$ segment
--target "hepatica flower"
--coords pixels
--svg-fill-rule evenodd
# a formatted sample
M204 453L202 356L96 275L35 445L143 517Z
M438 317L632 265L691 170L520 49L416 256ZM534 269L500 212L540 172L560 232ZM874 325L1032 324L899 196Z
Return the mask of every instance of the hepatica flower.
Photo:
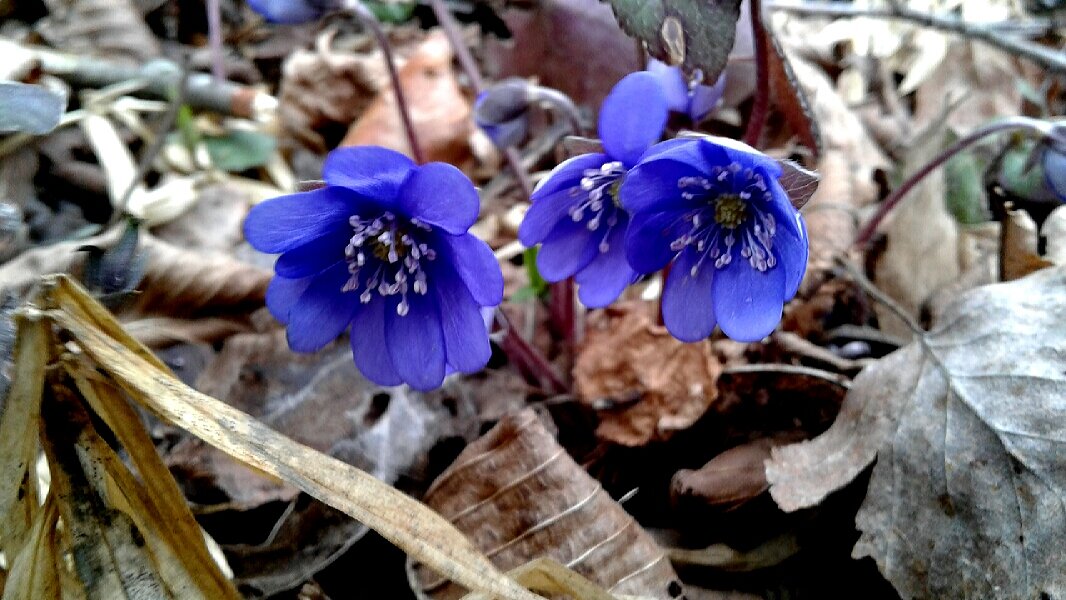
M693 124L697 123L717 108L722 98L725 86L725 75L724 71L715 84L710 86L697 83L691 84L678 67L669 65L655 59L650 59L646 70L656 76L665 93L670 111L688 115Z
M285 24L298 24L316 20L331 10L335 8L338 3L333 0L247 0L248 6L271 22Z
M532 205L519 228L519 239L527 246L542 244L537 256L537 269L547 281L556 282L574 275L581 303L593 308L609 305L638 276L625 259L624 239L629 217L619 200L619 189L624 176L648 148L659 139L667 118L666 99L655 77L647 72L638 72L627 76L617 84L605 100L601 109L598 126L605 152L579 155L558 165L532 194Z
M286 324L289 347L298 352L317 352L349 327L355 365L370 380L385 386L406 383L419 390L435 389L450 371L473 372L485 367L491 351L480 308L497 305L502 299L503 281L499 266L488 245L467 232L478 216L479 198L473 185L456 167L438 162L419 166L403 155L377 146L338 148L327 157L323 170L326 188L271 199L254 207L243 225L246 238L259 251L279 254L266 302L274 317Z
M1042 165L1047 186L1051 189L1062 202L1066 202L1066 153L1061 152L1056 148L1052 146L1045 149L1042 158Z
M733 340L756 341L771 333L781 318L783 304L795 295L806 268L808 248L805 224L778 181L782 170L776 161L739 142L722 138L676 139L658 145L648 152L622 183L621 196L633 218L626 239L627 258L638 272L651 274L673 261L662 295L663 322L672 335L684 341L697 341L710 335L716 324Z

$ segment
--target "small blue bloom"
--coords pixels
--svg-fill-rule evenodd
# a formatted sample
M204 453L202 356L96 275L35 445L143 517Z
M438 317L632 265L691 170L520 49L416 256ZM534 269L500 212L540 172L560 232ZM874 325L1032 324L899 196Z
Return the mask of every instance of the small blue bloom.
M328 155L322 172L327 185L317 190L278 197L254 206L244 224L245 238L259 251L280 254L267 295L267 307L278 320L286 324L289 346L297 352L316 352L351 327L351 345L356 366L368 379L384 386L405 383L421 391L437 388L449 371L474 372L484 367L490 356L490 344L480 308L500 304L504 286L499 265L488 245L467 232L479 213L479 197L471 181L455 167L440 162L417 166L404 155L381 147L364 146L337 149Z
M655 59L650 59L648 64L647 71L655 75L658 79L668 100L669 110L688 115L694 125L700 121L716 109L721 101L725 87L725 73L723 72L714 85L690 84L680 68L666 64Z
M1066 153L1061 152L1053 146L1049 146L1043 151L1042 160L1042 166L1047 186L1056 194L1060 201L1066 202Z
M741 341L757 341L772 332L781 318L783 304L795 295L806 268L808 249L806 226L778 181L782 171L776 161L739 142L723 138L706 138L670 140L654 146L628 174L621 188L621 199L632 216L625 243L629 262L639 273L652 273L674 261L662 294L663 321L670 333L682 341L697 341L710 335L717 323L728 337Z
M530 103L529 84L523 80L515 78L497 83L478 95L474 108L474 118L476 123L497 146L503 148L519 145L526 136L529 128L529 115Z
M546 281L560 281L573 276L579 287L578 296L587 307L603 307L614 301L638 276L627 263L623 243L629 217L619 201L618 191L623 177L649 147L660 138L667 116L666 99L655 77L646 71L627 75L615 86L602 105L599 120L599 132L606 153L581 154L558 165L532 194L532 204L519 229L519 238L525 246L542 245L537 257L537 268Z
M331 0L247 0L248 6L271 22L283 24L298 24L316 20L335 8L335 3Z

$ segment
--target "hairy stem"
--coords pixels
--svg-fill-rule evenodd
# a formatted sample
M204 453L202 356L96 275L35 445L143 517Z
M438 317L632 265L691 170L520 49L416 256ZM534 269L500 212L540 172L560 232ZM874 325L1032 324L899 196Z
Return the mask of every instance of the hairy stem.
M868 17L908 21L924 27L958 34L987 43L1011 54L1022 56L1053 72L1061 74L1066 73L1066 55L1060 50L1053 49L1010 34L1010 23L995 23L983 24L969 23L957 18L937 15L911 9L902 3L890 2L882 9L857 8L849 4L813 2L772 2L768 8L804 15L838 17ZM1051 28L1051 23L1042 24L1031 25L1029 29L1035 31L1042 27L1043 32ZM1016 23L1012 27L1017 30L1021 25Z
M768 39L763 29L761 0L750 0L750 10L756 72L756 89L750 116L742 141L753 147L757 147L758 142L764 128L769 111L770 95L769 70L769 56L770 52Z
M222 28L220 0L207 0L207 14L209 41L211 56L211 66L212 74L218 81L222 81L226 79L225 65L223 58L223 51Z
M363 25L370 29L382 51L386 63L391 85L394 91L398 108L411 152L416 163L424 165L425 159L410 114L409 106L406 100L395 64L394 54L387 37L376 16L359 0L343 0L343 7L359 18Z
M923 179L954 156L988 137L1005 131L1024 130L1033 131L1045 138L1060 136L1050 122L1024 117L1010 117L986 125L965 136L943 151L932 160L924 165L897 188L880 204L877 211L857 235L852 245L862 247L869 243L880 224L890 211Z

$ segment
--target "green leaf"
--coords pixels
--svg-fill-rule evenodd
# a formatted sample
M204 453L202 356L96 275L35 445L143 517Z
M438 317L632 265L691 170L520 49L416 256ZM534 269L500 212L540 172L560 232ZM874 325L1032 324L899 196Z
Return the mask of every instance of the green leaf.
M214 165L218 168L226 171L237 172L264 165L275 151L276 141L274 137L260 132L245 130L234 130L223 136L205 137L204 141Z
M540 274L537 268L536 261L538 253L538 248L534 247L526 249L523 255L523 260L529 280L529 286L534 294L539 297L545 296L549 289L549 284Z
M996 181L1010 194L1020 198L1033 199L1039 199L1049 195L1045 183L1044 172L1039 160L1035 161L1030 159L1036 142L1030 139L1022 139L1016 141L1012 146L1005 150L999 161L999 168Z
M680 64L686 72L702 69L704 81L715 81L726 66L728 56L734 44L736 22L739 17L740 0L609 0L617 20L624 31L642 41L651 55L670 64Z
M377 18L380 22L397 24L404 23L410 19L416 6L416 2L391 2L370 0L364 3L367 7Z

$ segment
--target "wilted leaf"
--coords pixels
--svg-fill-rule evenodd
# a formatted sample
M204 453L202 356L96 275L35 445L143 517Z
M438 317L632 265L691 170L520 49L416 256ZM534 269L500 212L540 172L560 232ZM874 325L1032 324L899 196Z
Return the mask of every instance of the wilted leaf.
M214 136L204 137L203 141L207 148L214 166L225 171L238 172L264 165L271 157L275 151L277 142L275 137L258 131L242 129L235 129L221 136Z
M652 56L667 63L681 65L687 73L700 69L705 81L716 81L725 66L734 42L736 21L739 17L740 0L723 0L719 2L702 2L695 0L609 0L618 22L625 31L641 41Z
M574 461L543 426L534 412L528 409L516 415L503 418L496 427L466 448L429 490L423 500L469 536L480 549L502 569L514 569L535 557L549 557L613 592L664 599L676 597L677 578L661 550L640 526ZM421 567L417 576L423 592L436 599L460 598L463 591Z
M600 424L596 431L598 437L627 446L639 446L654 440L667 439L676 431L686 428L697 420L717 398L717 380L722 368L709 341L690 344L682 343L670 335L665 328L654 323L645 304L632 303L605 310L602 316L589 322L586 339L578 353L574 368L575 390L583 402L594 407L603 403L620 406L600 412Z
M50 132L58 125L66 107L66 97L43 86L16 82L2 81L0 85L0 132L21 132L40 135Z
M57 569L63 567L57 548L57 529L58 511L54 496L49 496L44 505L37 511L24 548L19 554L13 557L10 571L5 582L0 576L0 588L3 597L13 600L51 600L60 598L60 578Z
M793 205L798 209L802 209L816 192L820 181L820 175L803 167L794 161L788 160L779 160L783 171L779 181L789 196Z
M675 473L671 483L671 495L674 502L695 502L725 511L736 508L765 492L769 488L763 462L770 457L771 449L785 443L787 438L760 438L722 452L697 470L684 469ZM790 436L793 441L797 436Z
M1066 555L1059 551L1066 521L1066 375L1061 368L1066 351L1066 268L1049 268L1015 282L986 286L966 293L945 312L937 328L863 371L856 379L835 423L826 433L811 441L775 449L766 469L772 496L787 512L813 506L849 482L877 458L865 502L856 520L863 533L853 555L874 557L883 573L904 597L1053 598L1066 594Z

